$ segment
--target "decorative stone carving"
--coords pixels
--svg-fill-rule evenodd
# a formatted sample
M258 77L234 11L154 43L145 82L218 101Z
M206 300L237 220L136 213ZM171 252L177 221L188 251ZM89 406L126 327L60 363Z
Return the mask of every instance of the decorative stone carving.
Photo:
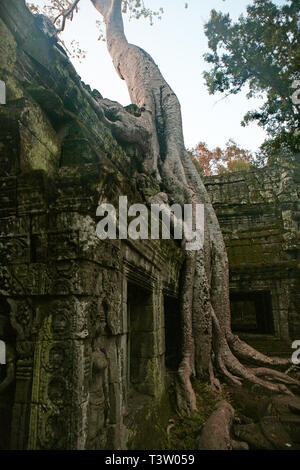
M65 337L69 336L70 332L70 311L67 305L62 301L56 301L52 306L53 310L52 323L52 330L54 337Z
M107 423L108 405L108 384L107 371L108 363L105 355L101 347L101 337L97 337L93 345L93 350L91 358L91 369L89 395L88 420L88 427L87 448L96 450L105 448L106 439L104 427Z

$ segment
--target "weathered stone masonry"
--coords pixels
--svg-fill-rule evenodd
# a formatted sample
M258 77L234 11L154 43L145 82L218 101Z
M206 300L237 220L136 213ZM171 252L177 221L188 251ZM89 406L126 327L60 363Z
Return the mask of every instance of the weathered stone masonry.
M129 203L144 202L159 191L157 183L141 173L141 167L135 147L122 147L100 121L82 91L80 79L45 21L30 14L23 0L0 0L0 79L6 83L7 104L0 106L0 334L7 343L9 364L14 364L14 380L0 395L0 448L25 449L91 449L158 448L160 435L165 433L169 415L167 387L170 379L165 368L176 370L180 356L180 325L179 304L180 278L184 263L184 254L179 245L171 241L100 241L96 236L96 211L99 201L106 201L118 206L118 195L128 195ZM275 169L208 178L206 182L227 241L231 270L231 290L239 295L267 292L271 295L276 335L285 338L299 336L299 178L289 169ZM8 374L8 367L1 366L0 385ZM100 93L86 88L96 99L102 99Z
M265 308L270 309L273 319L275 336L287 340L300 338L300 175L299 168L268 167L260 170L215 176L205 178L206 187L210 195L220 223L227 247L230 267L230 285L232 299L256 299L258 314L263 316ZM267 308L258 299L264 299L268 304L268 297L270 302Z
M173 242L100 241L96 236L96 209L99 201L105 200L117 206L119 195L127 195L130 202L143 202L146 194L157 193L153 182L139 174L136 162L116 142L108 129L103 126L83 95L79 85L80 80L65 54L55 40L47 35L40 17L34 18L26 8L23 1L1 1L0 20L0 77L7 86L7 105L0 107L0 316L9 321L3 337L10 347L11 357L15 364L15 381L0 398L1 447L16 449L90 449L135 447L145 432L144 445L160 431L146 423L155 416L157 427L164 414L157 411L166 394L164 305L178 297L180 273L184 258L182 250ZM143 430L134 417L143 410ZM7 394L14 399L7 403Z

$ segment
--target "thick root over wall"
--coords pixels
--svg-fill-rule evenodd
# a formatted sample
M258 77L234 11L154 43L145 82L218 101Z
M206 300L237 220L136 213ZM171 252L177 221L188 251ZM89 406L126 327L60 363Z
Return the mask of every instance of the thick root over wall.
M136 146L142 172L154 178L160 183L161 192L155 196L155 202L187 204L205 204L205 225L204 244L195 251L187 251L181 301L182 327L183 337L182 360L178 371L177 394L178 409L180 413L189 413L196 409L196 400L191 381L192 376L209 379L214 390L218 390L221 386L215 372L227 382L234 385L253 384L274 393L289 393L300 384L282 371L290 365L289 361L265 356L249 346L232 333L230 323L229 276L227 255L222 235L217 218L204 186L184 146L180 105L176 96L164 79L152 58L142 49L128 43L124 31L121 9L123 0L91 0L104 19L107 33L107 45L117 72L126 82L132 102L141 109L141 117L130 116L115 103L111 106L107 100L99 100L93 104L101 120L106 122L119 140Z

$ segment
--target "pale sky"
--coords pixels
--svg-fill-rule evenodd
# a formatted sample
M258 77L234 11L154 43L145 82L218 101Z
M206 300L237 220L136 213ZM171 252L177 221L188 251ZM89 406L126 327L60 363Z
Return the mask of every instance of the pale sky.
M210 148L223 147L230 137L243 147L256 152L266 136L263 130L254 124L243 128L240 123L244 115L248 110L256 108L263 101L245 98L246 92L224 98L224 94L209 95L202 75L204 70L209 70L209 65L203 60L203 54L208 52L207 39L204 33L204 24L209 18L210 10L214 9L229 13L235 20L252 0L189 0L189 9L184 9L185 0L145 0L146 5L155 9L163 6L165 13L161 21L157 20L152 27L144 20L128 22L125 18L125 31L129 41L143 48L152 56L169 84L177 95L182 106L183 126L186 148L192 148L200 141L205 141ZM98 33L95 22L100 16L89 0L81 0L79 14L75 16L73 22L68 22L62 37L67 43L72 39L79 41L81 48L87 52L87 57L80 63L77 59L72 60L82 80L94 88L98 89L103 96L127 105L130 101L125 82L121 80L115 71L105 43L97 41ZM40 0L33 3L43 4L46 0Z

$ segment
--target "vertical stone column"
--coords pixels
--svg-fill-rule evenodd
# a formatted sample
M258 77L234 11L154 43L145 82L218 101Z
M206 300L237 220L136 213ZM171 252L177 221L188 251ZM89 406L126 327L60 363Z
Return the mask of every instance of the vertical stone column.
M131 357L130 370L132 386L141 393L159 398L164 390L164 355L165 351L164 332L163 299L161 284L157 279L151 291L142 289L132 283L130 288L134 291L134 295L130 301L130 323L129 327L130 335L130 345Z
M6 103L6 88L5 81L4 83L1 79L0 81L0 105L5 105Z
M285 280L278 280L274 283L275 287L272 289L272 302L274 315L275 331L276 336L285 341L290 341L289 326L289 301L290 295L289 282Z
M160 278L158 278L153 293L153 302L155 321L155 328L154 332L156 340L155 343L155 349L154 351L157 362L157 366L156 381L154 385L155 395L159 401L165 389L165 328L164 305L164 297L162 287L162 283Z
M88 366L88 348L87 339L88 333L86 308L88 304L72 296L54 299L43 305L43 317L35 346L29 429L28 449L84 449L85 445L86 433L85 425L88 396L87 380L89 371Z

